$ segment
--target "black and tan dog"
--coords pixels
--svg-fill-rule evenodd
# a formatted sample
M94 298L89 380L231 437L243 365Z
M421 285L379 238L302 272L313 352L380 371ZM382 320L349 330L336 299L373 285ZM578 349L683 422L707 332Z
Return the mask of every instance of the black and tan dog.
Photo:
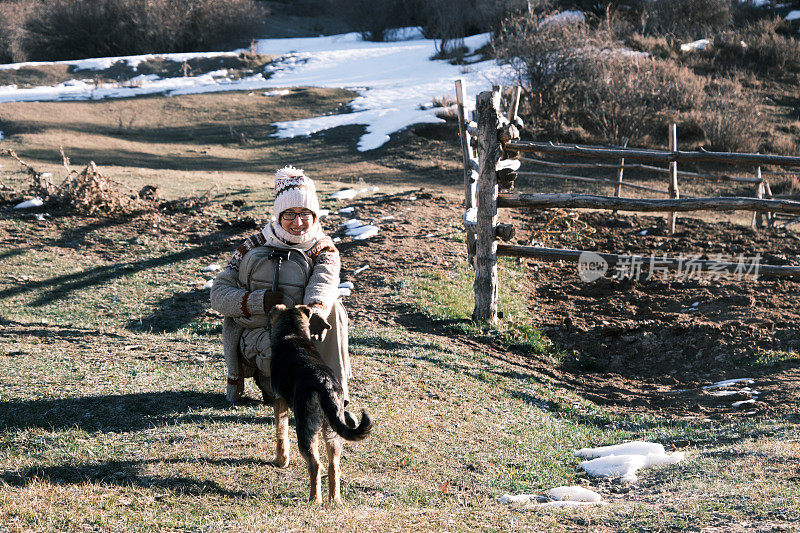
M340 485L340 458L344 440L359 441L365 438L372 430L372 421L367 411L362 409L360 424L345 410L342 385L339 380L323 362L310 337L309 327L310 309L302 305L291 308L276 304L269 314L269 325L272 354L271 363L271 384L275 399L273 403L276 427L276 453L275 464L282 467L289 463L288 438L288 407L294 412L299 451L307 463L310 479L310 501L318 504L322 503L320 462L318 451L318 435L322 432L326 446L328 458L328 482L330 503L341 504Z

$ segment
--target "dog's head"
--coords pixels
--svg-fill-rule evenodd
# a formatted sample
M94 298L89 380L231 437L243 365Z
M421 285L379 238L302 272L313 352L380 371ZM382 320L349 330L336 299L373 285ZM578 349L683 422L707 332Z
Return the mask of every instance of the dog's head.
M299 305L289 308L282 304L279 304L274 306L268 315L267 325L273 345L276 339L291 334L301 334L310 339L309 321L311 314L311 309L307 306L303 305Z

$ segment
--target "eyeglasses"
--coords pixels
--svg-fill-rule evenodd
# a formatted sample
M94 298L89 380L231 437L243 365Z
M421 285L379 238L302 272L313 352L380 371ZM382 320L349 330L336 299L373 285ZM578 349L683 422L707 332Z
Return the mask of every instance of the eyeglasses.
M298 217L302 220L308 222L312 221L314 217L314 213L310 211L303 211L298 213L291 211L284 211L281 215L281 219L289 220L293 220Z

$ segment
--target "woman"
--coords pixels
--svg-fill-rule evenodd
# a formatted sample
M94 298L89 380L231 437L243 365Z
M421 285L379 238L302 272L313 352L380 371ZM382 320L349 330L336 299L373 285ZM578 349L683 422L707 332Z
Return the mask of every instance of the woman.
M301 303L313 309L310 324L311 333L324 361L341 381L346 400L348 396L347 380L351 376L348 351L347 315L338 298L340 256L332 241L323 231L319 222L319 205L314 183L299 169L288 166L276 172L273 218L261 231L245 240L234 252L227 266L215 279L211 291L211 306L225 316L223 327L223 350L228 370L226 398L231 402L240 398L244 388L244 377L254 377L267 402L273 401L270 383L270 351L269 335L265 330L266 316L274 305L281 303L290 306ZM277 273L278 283L273 283Z

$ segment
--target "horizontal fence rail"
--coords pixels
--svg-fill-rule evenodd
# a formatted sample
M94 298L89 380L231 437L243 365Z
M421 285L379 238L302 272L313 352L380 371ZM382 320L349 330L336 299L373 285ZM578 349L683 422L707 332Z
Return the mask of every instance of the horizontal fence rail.
M708 210L713 211L725 211L744 210L768 213L773 212L800 214L800 202L788 200L774 200L738 197L685 198L679 199L645 199L574 194L520 194L500 193L497 199L497 206L507 208L528 208L533 209L560 208L602 209L628 211L657 212L684 212Z
M667 174L669 174L670 169L643 164L625 164L621 165L617 164L599 163L570 163L554 162L540 159L524 157L520 157L521 161L544 166L564 168L608 169L618 170L622 168L626 170L639 170ZM722 174L713 174L684 171L678 170L678 177L689 177L700 178L723 181L727 181L749 183L759 183L762 181L757 178L730 176ZM783 173L781 174L792 175L792 173Z
M601 257L610 266L621 264L629 265L638 264L647 268L651 263L651 257L656 263L656 268L667 268L671 270L676 270L682 268L689 268L707 272L714 271L718 272L722 271L734 273L743 271L743 263L699 259L688 257L680 258L656 256L644 256L636 254L615 254L568 249L497 244L497 256L522 257L527 257L553 261L562 261L577 262L588 253ZM758 275L764 275L788 277L800 277L800 267L794 266L767 265L757 264L757 271ZM747 263L749 268L754 268L751 263Z
M800 157L758 154L696 151L673 151L638 149L618 148L584 147L576 145L565 145L541 142L521 141L504 142L504 149L522 152L535 152L601 158L620 158L658 162L662 163L679 162L692 162L721 163L739 165L745 164L754 165L800 166Z

